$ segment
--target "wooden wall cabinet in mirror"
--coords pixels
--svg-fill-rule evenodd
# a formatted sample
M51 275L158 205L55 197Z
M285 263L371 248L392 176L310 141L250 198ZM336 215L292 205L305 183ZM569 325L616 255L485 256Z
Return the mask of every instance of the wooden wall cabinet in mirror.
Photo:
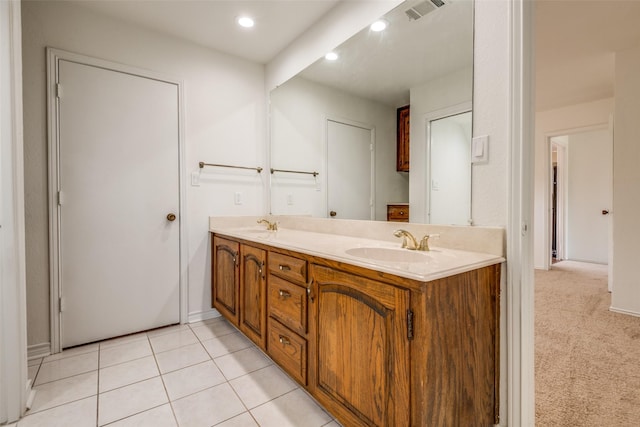
M387 204L387 221L396 222L409 222L409 204Z
M410 107L408 104L407 106L401 107L397 109L397 171L405 172L409 172L409 155L410 133Z

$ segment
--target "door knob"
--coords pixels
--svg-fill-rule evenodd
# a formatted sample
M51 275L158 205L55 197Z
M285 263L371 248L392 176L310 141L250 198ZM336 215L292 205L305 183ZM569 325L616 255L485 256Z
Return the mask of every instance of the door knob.
M335 217L337 214L338 213L334 211L330 211L330 213L329 213L331 217Z
M173 213L169 213L166 218L167 218L167 220L172 222L173 221L176 219L176 215Z
M609 211L607 210L602 210L602 215L608 215L609 213Z

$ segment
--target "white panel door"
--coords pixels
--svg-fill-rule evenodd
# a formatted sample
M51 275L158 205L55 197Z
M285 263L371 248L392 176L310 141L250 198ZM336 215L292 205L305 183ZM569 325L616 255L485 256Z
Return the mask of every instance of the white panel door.
M568 259L604 264L608 264L609 236L610 215L603 215L603 211L609 211L611 207L612 177L612 143L610 134L607 129L574 134L568 136L568 174L567 215L566 227L567 235L567 250L566 255Z
M469 224L471 206L471 161L470 154L472 123L472 112L466 112L431 121L429 127L430 167L429 199L429 224L465 225Z
M328 216L343 219L352 219L369 220L374 219L372 209L373 204L372 183L372 130L335 121L327 120L328 180Z
M61 59L58 70L61 93L59 104L59 182L62 200L59 210L60 226L60 291L62 296L61 331L63 348L179 322L179 219L169 222L167 214L179 214L179 168L178 85Z

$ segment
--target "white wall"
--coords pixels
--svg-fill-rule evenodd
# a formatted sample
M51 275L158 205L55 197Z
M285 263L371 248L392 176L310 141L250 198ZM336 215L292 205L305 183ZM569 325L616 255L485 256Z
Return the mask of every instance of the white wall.
M157 72L184 81L184 138L186 150L186 180L190 183L190 173L198 170L198 161L265 167L265 108L264 67L230 56L94 14L78 6L62 2L30 2L22 2L23 30L25 144L25 192L27 257L28 331L30 345L49 343L49 265L48 242L45 47L49 46ZM188 274L189 311L193 319L210 311L210 280L208 230L208 217L212 215L255 215L263 213L268 178L266 173L232 172L225 170L203 169L199 188L188 185L186 193L188 230ZM234 205L234 192L242 193L243 205Z
M535 136L535 170L534 209L534 266L538 269L544 269L549 268L551 246L550 239L550 224L549 220L550 210L549 187L550 183L549 168L549 152L548 137L566 134L599 126L606 126L613 111L614 102L613 97L592 102L574 105L557 109L540 112L536 113Z
M433 112L472 101L473 71L470 67L431 81L410 90L411 119L410 126L410 172L409 176L410 206L410 222L427 223L427 193L426 189L428 184L426 126L426 116Z
M637 220L640 209L640 192L637 187L640 182L640 169L639 165L640 155L640 110L640 47L636 47L616 53L615 76L615 122L614 145L613 235L613 275L614 279L611 306L613 310L640 315L640 245L640 225Z
M375 127L375 220L386 220L386 204L392 202L408 202L408 175L396 171L396 109L383 104L361 98L299 77L295 77L270 93L271 167L278 169L313 171L321 172L317 178L307 175L283 174L277 173L272 176L272 214L308 214L318 217L327 217L326 184L327 170L325 149L326 143L326 118L340 119ZM290 193L293 199L293 205L287 204L287 197Z
M609 240L609 224L610 216L605 216L601 214L602 209L610 210L611 190L611 165L612 147L608 129L600 130L569 135L567 146L568 180L566 233L567 233L566 259L604 264L608 264Z
M514 3L506 0L476 0L474 15L473 117L473 136L489 135L489 162L473 166L472 172L472 211L475 225L508 226L508 205L510 172L508 168L511 149L510 131L511 115L511 66L512 38L511 27L512 23L511 8ZM519 388L520 378L527 376L521 373L520 360L525 358L519 341L509 342L507 337L515 337L527 343L527 338L518 336L522 326L510 322L509 313L520 313L520 307L508 304L516 297L507 298L507 289L518 289L519 283L507 283L507 271L503 270L501 288L500 381L500 425L506 425L509 417L514 417L512 425L520 425L519 414L509 414L508 405L519 413L520 401L508 402L508 395L520 398L521 394L526 394L526 384ZM508 254L518 249L507 247ZM513 385L515 389L508 389L507 384ZM511 232L507 228L507 242Z

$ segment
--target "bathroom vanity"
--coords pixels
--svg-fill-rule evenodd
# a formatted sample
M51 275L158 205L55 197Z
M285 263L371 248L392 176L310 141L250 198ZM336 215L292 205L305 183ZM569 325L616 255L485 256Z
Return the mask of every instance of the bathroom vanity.
M391 224L365 221L340 221L328 223L324 220L281 217L279 231L269 231L252 220L211 218L212 248L212 305L249 338L313 396L345 426L488 426L497 423L499 375L499 297L502 254L502 229L476 230L467 237L493 239L485 245L493 253L475 252L433 245L429 253L400 249L400 241L393 238ZM414 233L439 231L442 245L460 246L465 237L464 227L413 226Z

